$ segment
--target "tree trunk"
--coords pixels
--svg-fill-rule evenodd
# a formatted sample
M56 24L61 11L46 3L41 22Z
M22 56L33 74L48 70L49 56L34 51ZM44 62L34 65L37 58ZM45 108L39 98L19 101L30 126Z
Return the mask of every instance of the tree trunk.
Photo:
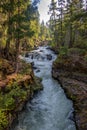
M18 73L19 67L19 53L20 41L20 36L19 38L20 34L19 36L19 31L18 31L16 43L16 68L15 73ZM20 22L19 18L20 10L20 5L18 5L18 19L17 28L20 28ZM19 0L18 0L18 4L19 2Z
M16 58L15 63L16 61L16 66L15 73L18 73L19 65L19 54L20 50L19 52L20 41L21 40L17 39L16 44Z
M73 39L72 32L72 24L70 24L70 37L69 48L72 48L73 44L73 40L71 39Z
M4 50L4 54L7 60L9 57L9 53L10 43L11 42L7 41L6 46Z
M9 51L10 45L11 36L11 32L10 28L11 30L10 20L11 16L11 12L9 12L8 15L8 24L7 37L6 46L4 50L4 54L7 59L9 58Z

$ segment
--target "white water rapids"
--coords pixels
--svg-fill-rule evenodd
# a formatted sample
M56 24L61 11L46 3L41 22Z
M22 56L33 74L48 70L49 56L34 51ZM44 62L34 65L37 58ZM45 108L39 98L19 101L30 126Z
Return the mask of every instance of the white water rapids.
M46 48L48 47L39 47L38 49L30 53L28 57L23 59L27 60L25 61L28 62L33 62L34 64L34 72L36 76L42 78L42 82L44 89L36 94L34 98L30 101L27 103L25 111L22 112L18 117L18 124L14 125L12 129L10 130L76 130L75 123L71 120L69 119L72 117L70 117L73 110L73 106L72 102L68 99L67 99L63 90L60 86L58 82L52 78L51 74L52 68L52 64L55 59L56 59L56 55L50 50ZM48 57L47 59L47 55L49 55Z

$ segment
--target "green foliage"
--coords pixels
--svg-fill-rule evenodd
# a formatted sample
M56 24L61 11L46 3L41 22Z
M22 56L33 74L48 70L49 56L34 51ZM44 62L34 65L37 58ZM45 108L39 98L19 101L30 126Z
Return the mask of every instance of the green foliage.
M25 103L28 98L33 95L33 92L42 89L42 86L40 86L40 81L42 81L35 78L35 77L31 77L31 73L32 75L33 76L33 71L32 73L31 65L26 63L24 62L26 61L22 61L22 63L20 63L23 69L24 69L24 73L22 74L12 75L12 77L13 78L9 79L8 85L6 87L0 88L0 130L4 130L7 129L11 120L12 118L13 120L12 114L16 111L20 111L20 107L22 107L22 104ZM2 60L0 60L0 65L2 68ZM27 76L27 71L28 71L28 75ZM29 69L29 72L28 70ZM24 76L26 77L23 77Z
M9 96L11 95L7 95L3 97L3 106L5 110L13 110L15 106L14 107L15 101L12 97Z
M9 110L13 110L15 101L14 100L12 97L11 98L9 94L4 95L0 94L0 98L1 96L0 101L0 109L3 109L4 111L7 110L5 111Z
M10 80L8 86L7 84L6 91L8 92L12 90L12 89L16 89L18 86L18 85L17 81L13 82L13 80Z
M66 58L68 55L68 48L66 47L60 47L59 54L59 58Z
M77 41L73 44L75 45L73 46L78 48L87 50L87 39L85 39L80 36L81 37L78 37Z
M25 100L27 95L27 92L19 87L15 88L17 89L12 89L9 94L11 98L12 97L13 97L17 99L18 100L20 101L18 102Z
M27 89L22 89L21 86L18 86L17 82L10 82L8 86L7 86L5 91L8 92L8 93L4 95L2 94L0 94L0 108L6 110L14 110L15 106L16 108L16 103L20 102L25 100L27 96L27 91L24 91Z
M25 100L27 95L27 92L25 90L27 89L22 89L21 86L18 85L17 82L12 82L14 83L10 83L7 87L6 89L8 90L9 88L10 91L8 95L11 97L16 98L20 101L21 100ZM25 88L27 87L25 86L24 86Z
M51 47L55 47L55 44L52 40L50 44Z
M26 0L26 3L25 0L21 0L9 1L8 0L0 3L0 17L1 15L0 24L0 51L4 48L6 52L4 57L9 59L9 55L10 49L15 50L17 52L15 56L15 60L16 59L18 58L19 50L20 47L25 40L26 42L24 48L34 47L34 45L37 39L39 39L40 28L39 17L38 9L36 9L36 5L35 3L30 1L31 0Z
M58 38L57 33L57 28L58 30L57 26L57 22L56 19L57 17L56 16L58 15L57 10L57 2L54 1L56 0L51 0L51 3L49 7L49 12L50 16L49 25L51 36L56 43L57 43Z
M32 87L33 91L36 91L44 89L43 88L42 83L41 85L42 79L43 78L39 78L35 77L34 79L35 81L35 85L36 86Z
M2 130L6 128L8 124L8 120L6 115L5 112L4 113L1 109L0 111L0 130Z
M33 74L31 64L27 63L26 62L22 60L21 63L22 61L22 69L20 70L20 74L25 75L26 74L27 75L31 74L31 71Z
M86 51L85 49L75 48L71 48L68 50L68 54L71 55L76 55L74 54L79 55L83 55L81 56L85 55Z
M84 8L83 10L83 1L75 0L77 1L73 0L75 1L70 1L66 0L66 7L65 4L64 0L63 1L58 0L58 4L60 6L57 6L57 5L54 1L54 0L51 1L50 10L51 14L51 18L49 22L50 25L49 26L51 30L51 35L53 39L54 42L55 40L55 46L66 46L70 48L75 47L82 49L87 49L87 44L86 33L87 27L86 22L87 24L87 17L86 19L87 14L85 10ZM64 10L65 8L66 10L66 11ZM56 8L55 7L56 4ZM56 17L55 15L56 13Z
M40 34L39 35L42 41L47 40L51 39L50 38L49 28L44 24L44 22L43 20L40 26Z

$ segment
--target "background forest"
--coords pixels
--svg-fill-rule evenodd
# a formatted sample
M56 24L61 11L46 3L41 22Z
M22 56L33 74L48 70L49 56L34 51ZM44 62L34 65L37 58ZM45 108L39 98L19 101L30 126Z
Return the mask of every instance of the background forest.
M53 38L52 46L54 47L56 44L57 48L61 48L62 47L66 52L68 48L69 50L72 54L74 49L74 52L79 53L86 54L87 48L87 1L81 0L58 0L56 3L55 0L51 0L51 3L49 9L50 18L49 25L51 30L51 34ZM85 58L87 57L85 54Z
M46 38L49 38L49 31L47 27L45 26L43 20L41 24L40 25L39 18L39 14L37 6L38 0L35 0L32 2L28 0L8 0L4 1L0 1L0 57L3 58L10 60L12 59L14 63L15 62L16 63L15 68L16 72L17 66L18 57L19 53L23 50L26 50L27 47L29 51L30 50L35 46L36 46L42 41L46 40Z
M73 100L73 102L75 110L75 118L77 129L78 130L86 130L87 128L87 115L86 117L87 109L86 111L87 104L85 100L86 98L87 100L87 0L57 0L57 2L54 1L56 0L51 0L51 5L50 3L49 10L50 18L49 25L52 38L51 45L54 50L58 53L58 56L56 60L53 64L53 70L52 74L54 78L58 80L61 84L66 93L71 100ZM84 100L84 104L83 102Z

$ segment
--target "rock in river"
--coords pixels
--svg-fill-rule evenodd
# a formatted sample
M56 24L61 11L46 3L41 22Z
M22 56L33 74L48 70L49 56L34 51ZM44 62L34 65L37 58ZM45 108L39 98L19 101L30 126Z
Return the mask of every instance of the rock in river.
M47 60L52 60L52 55L51 54L47 54Z

